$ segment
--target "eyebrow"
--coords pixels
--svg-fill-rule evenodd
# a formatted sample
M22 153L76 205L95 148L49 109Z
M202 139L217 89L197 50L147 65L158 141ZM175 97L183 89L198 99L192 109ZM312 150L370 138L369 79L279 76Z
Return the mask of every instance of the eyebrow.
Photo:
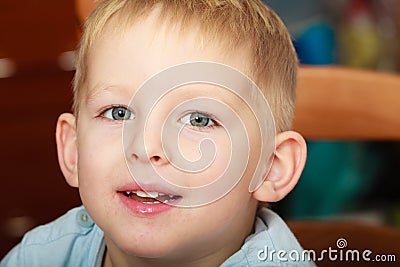
M131 94L130 90L127 89L127 86L110 84L108 85L104 83L100 83L89 89L88 88L85 99L86 104L89 104L93 102L97 98L105 94L115 94L128 97L129 99L131 98Z

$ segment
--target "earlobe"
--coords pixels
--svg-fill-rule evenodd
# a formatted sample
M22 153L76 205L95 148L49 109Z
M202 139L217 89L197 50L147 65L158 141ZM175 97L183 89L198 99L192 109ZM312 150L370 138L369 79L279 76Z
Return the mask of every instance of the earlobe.
M57 122L56 133L56 138L58 159L60 167L68 184L73 187L78 187L77 162L77 139L75 119L74 115L69 113L65 113L60 115Z
M294 188L298 181L305 164L307 151L304 138L299 134L293 131L288 131L277 134L276 138L276 149L273 164L265 180L257 190L253 192L253 197L259 201L268 202L275 202L280 200L283 198Z

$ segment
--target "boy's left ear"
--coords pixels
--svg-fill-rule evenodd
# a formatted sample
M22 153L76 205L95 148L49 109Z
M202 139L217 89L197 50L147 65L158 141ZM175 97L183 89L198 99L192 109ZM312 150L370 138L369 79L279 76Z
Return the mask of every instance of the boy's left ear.
M293 131L286 131L276 135L276 149L273 162L270 170L264 182L253 192L253 196L256 200L264 202L276 202L284 198L296 185L299 179L305 164L307 151L305 139L298 133Z

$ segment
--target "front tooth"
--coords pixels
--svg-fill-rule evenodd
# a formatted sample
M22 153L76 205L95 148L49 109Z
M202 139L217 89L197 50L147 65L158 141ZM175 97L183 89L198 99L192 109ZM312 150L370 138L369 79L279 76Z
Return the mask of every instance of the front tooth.
M148 192L140 191L136 191L137 196L142 197L147 197L154 198L158 197L158 192Z
M146 192L141 191L137 191L135 192L137 196L142 197L148 197L148 194L147 196Z
M148 195L152 198L157 198L159 195L159 193L157 192L147 192Z

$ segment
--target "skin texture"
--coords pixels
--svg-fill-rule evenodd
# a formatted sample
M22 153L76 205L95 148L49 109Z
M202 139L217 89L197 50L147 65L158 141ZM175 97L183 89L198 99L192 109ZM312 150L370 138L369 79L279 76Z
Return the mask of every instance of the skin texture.
M260 141L256 124L248 109L244 108L240 100L224 89L210 86L190 86L175 91L161 100L148 120L145 150L140 144L132 144L127 152L127 163L121 146L123 123L112 119L106 111L112 105L129 105L129 101L139 86L152 75L170 66L191 61L210 61L223 63L248 74L246 60L249 56L243 48L240 53L228 53L217 45L200 47L196 44L196 24L192 32L181 36L172 29L167 29L155 25L157 13L153 12L149 17L127 29L124 34L114 33L112 21L107 24L103 34L89 51L88 64L88 75L84 86L86 91L81 95L78 120L71 114L62 114L58 120L56 137L60 165L68 184L79 188L81 199L91 217L104 232L107 250L103 266L217 266L240 248L252 228L258 201L277 201L284 197L295 185L304 166L306 154L305 142L299 134L290 131L277 134L275 159L272 168L263 184L253 194L247 191L259 154ZM172 208L165 212L151 216L132 213L120 201L117 190L133 180L126 165L139 170L144 177L153 166L159 173L174 182L196 187L200 177L204 182L215 179L224 172L230 151L228 134L220 126L196 128L186 124L179 143L183 154L190 159L199 158L198 143L204 137L214 140L218 152L213 164L202 174L192 175L174 168L164 154L159 137L161 126L170 111L178 104L195 97L210 97L231 107L246 125L250 147L250 160L244 175L236 187L224 197L207 205L195 208ZM132 111L139 117L141 106L137 105ZM175 123L182 127L182 121L178 118Z

